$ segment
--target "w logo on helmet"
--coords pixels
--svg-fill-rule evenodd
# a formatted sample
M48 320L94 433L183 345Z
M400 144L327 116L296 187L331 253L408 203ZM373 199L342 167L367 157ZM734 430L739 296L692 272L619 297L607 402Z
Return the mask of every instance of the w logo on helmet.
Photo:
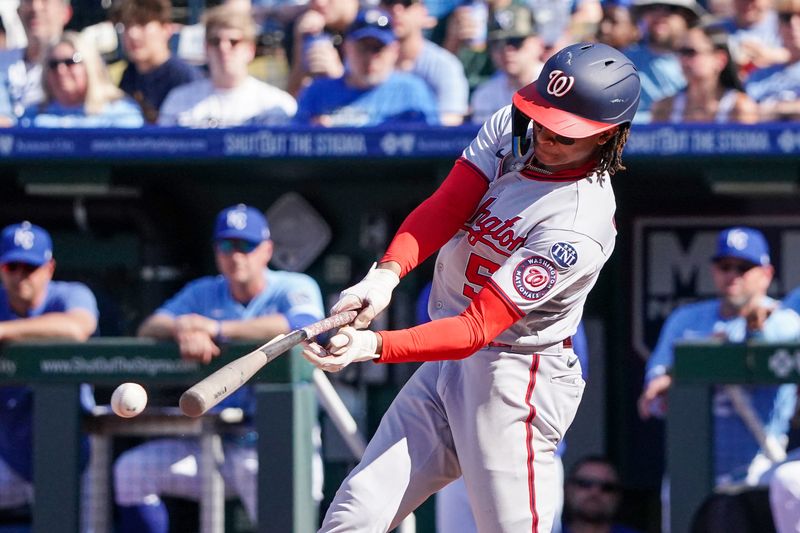
M574 76L567 76L562 70L552 70L549 75L549 81L547 87L547 93L557 97L562 97L570 91L574 84Z

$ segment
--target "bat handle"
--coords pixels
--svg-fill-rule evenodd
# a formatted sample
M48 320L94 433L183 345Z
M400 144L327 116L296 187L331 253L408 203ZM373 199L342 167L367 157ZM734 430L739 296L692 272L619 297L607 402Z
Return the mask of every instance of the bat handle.
M358 314L358 312L354 310L349 311L344 311L331 316L303 328L308 339L313 338L322 333L330 330L348 325L354 320Z

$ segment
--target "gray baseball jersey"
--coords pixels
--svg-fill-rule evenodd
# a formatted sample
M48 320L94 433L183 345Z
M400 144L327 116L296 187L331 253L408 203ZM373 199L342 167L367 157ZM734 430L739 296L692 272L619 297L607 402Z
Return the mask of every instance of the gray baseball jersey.
M435 319L460 314L489 278L525 316L494 340L516 346L545 346L559 342L574 333L580 320L584 302L603 265L613 251L616 231L613 221L615 206L614 194L607 176L578 179L549 179L527 173L524 162L510 155L511 131L510 105L494 115L462 155L489 179L489 187L472 218L439 252L429 306L430 316Z

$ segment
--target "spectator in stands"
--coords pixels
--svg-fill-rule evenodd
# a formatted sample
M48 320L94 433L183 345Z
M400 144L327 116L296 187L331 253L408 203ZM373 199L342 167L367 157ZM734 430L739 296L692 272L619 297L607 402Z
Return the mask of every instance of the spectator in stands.
M564 486L565 500L562 533L635 533L637 531L614 522L621 503L621 487L618 474L613 464L606 458L599 456L587 456L577 461L570 470Z
M122 41L126 58L129 62L122 75L119 86L139 104L148 123L155 123L161 106L170 90L178 86L204 78L202 72L171 53L169 43L174 31L172 20L172 6L170 0L121 0L114 6L113 19L123 26Z
M52 281L56 265L53 255L51 237L43 228L26 221L5 227L0 238L0 342L30 339L65 339L84 342L96 331L98 312L95 298L89 288L78 282ZM1 386L0 391L0 508L9 509L32 503L32 424L33 390L24 386ZM89 386L81 386L81 406L88 411L95 405ZM88 459L88 442L85 438L82 443L82 461L85 466Z
M0 72L5 73L9 86L12 108L16 117L20 117L28 107L41 102L44 97L42 82L43 60L48 48L60 38L64 28L72 15L72 11L69 0L20 0L18 11L27 39L27 47L0 51Z
M623 50L635 44L640 38L639 31L630 8L630 2L627 0L614 0L603 2L602 6L603 12L602 18L598 24L595 40L621 50Z
M308 10L298 17L295 23L287 28L286 52L290 62L290 68L287 91L296 97L314 78L323 77L335 79L341 77L345 71L343 46L345 33L355 20L359 10L359 0L309 0Z
M381 0L381 6L390 12L394 31L399 47L399 56L396 68L402 72L410 72L422 78L435 94L439 109L441 124L448 126L460 125L468 112L469 87L461 62L451 53L429 40L423 35L423 31L435 24L435 20L429 15L423 0Z
M488 33L488 39L490 54L497 71L490 79L478 85L471 97L471 121L481 125L498 110L508 105L516 91L529 84L537 78L543 65L539 59L543 53L543 45L541 39L537 34L532 12L525 5L512 5L498 12L493 19L494 25Z
M624 51L637 67L642 83L642 87L639 107L634 122L649 122L651 107L654 102L673 95L685 87L686 83L677 54L677 50L688 29L696 25L705 11L695 0L633 0L633 12L642 33L640 41Z
M316 78L301 94L298 101L297 123L325 126L372 126L388 123L416 123L439 124L439 115L434 95L422 79L412 74L397 71L398 45L391 26L391 19L388 12L375 8L368 8L360 13L346 35L344 46L347 69L341 78Z
M792 310L780 307L779 303L766 295L774 273L767 243L761 231L746 227L731 227L719 233L716 253L712 256L711 273L719 298L678 307L669 316L664 324L656 346L647 363L644 389L638 403L640 416L645 419L653 415L662 416L666 409L665 396L672 383L670 372L673 362L674 343L684 339L714 338L729 342L742 342L755 337L770 342L794 342L800 339L800 316ZM714 474L719 485L738 481L756 485L770 464L764 462L756 439L743 421L744 404L749 403L765 423L769 439L777 441L786 433L796 397L794 384L780 386L757 386L747 390L732 386L716 389L714 403ZM780 404L791 402L790 406Z
M258 80L249 74L248 67L255 57L256 26L251 16L233 6L222 5L207 10L205 18L205 45L210 77L177 87L170 92L162 106L158 121L159 125L203 128L236 126L245 124L284 125L294 116L297 107L294 98L284 91Z
M770 67L753 72L745 83L746 90L750 96L758 102L762 120L797 120L800 116L800 3L795 0L776 0L776 7L778 11L780 37L789 55L788 60L783 64Z
M524 0L535 16L536 25L545 48L545 52L540 60L544 61L554 52L572 43L591 40L602 17L602 9L600 0Z
M220 345L229 340L259 340L287 333L317 321L323 317L322 298L316 282L304 274L272 270L267 267L274 251L266 219L257 209L240 204L223 209L217 217L213 237L216 263L221 275L204 277L189 284L146 319L139 329L138 336L176 341L183 358L207 363L220 353ZM115 499L120 508L121 533L166 533L168 529L167 511L160 497L168 495L199 500L201 487L197 477L197 458L200 447L196 439L161 439L148 442L123 453L114 466ZM254 438L231 439L224 440L224 461L220 467L227 493L239 495L252 522L256 520L256 484L258 461ZM252 414L251 390L246 386L225 399L216 409L241 407L249 418ZM314 466L315 498L321 499L321 460L317 455Z
M486 39L490 19L495 11L509 6L515 0L476 0L474 1L463 1L442 20L437 25L433 30L432 40L440 44L446 49L458 57L464 68L471 92L481 83L489 79L495 73L495 68L488 51Z
M113 84L98 50L77 33L69 31L64 33L56 43L47 50L44 61L46 71L44 79L45 98L41 103L29 107L18 123L23 126L56 128L117 127L141 127L144 122L139 106Z
M730 36L729 44L734 61L738 67L740 78L745 79L754 70L758 68L765 68L775 64L784 63L787 59L787 52L783 47L779 36L778 17L773 5L773 0L733 0L734 9L732 16L725 20L723 26Z
M688 30L681 41L678 53L687 86L675 95L655 102L652 107L652 122L663 122L682 123L691 122L724 123L730 122L753 123L758 122L758 106L744 91L743 85L738 76L738 70L732 60L727 45L727 33L717 26L698 26Z

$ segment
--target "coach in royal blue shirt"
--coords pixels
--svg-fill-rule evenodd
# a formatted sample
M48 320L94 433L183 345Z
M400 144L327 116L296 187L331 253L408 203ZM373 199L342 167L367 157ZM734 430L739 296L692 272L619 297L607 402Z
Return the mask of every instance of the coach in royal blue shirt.
M80 283L52 280L55 267L51 238L44 229L29 222L24 222L3 228L0 244L0 342L36 338L62 338L84 341L96 331L98 312L95 298L88 287ZM0 508L12 508L31 502L32 488L32 389L21 386L0 387ZM86 386L81 389L81 401L84 408L91 408L93 404L91 390ZM88 457L88 442L83 439L83 461Z
M747 227L732 227L719 232L716 252L711 258L711 272L718 294L717 298L684 305L675 309L664 323L657 343L647 363L644 389L639 401L639 413L644 419L654 414L663 416L663 397L673 382L670 374L674 359L674 346L678 341L712 339L737 343L757 338L767 342L796 342L800 337L800 316L792 310L783 307L766 295L774 273L766 239L760 231ZM724 388L716 388L713 401L714 473L718 484L743 481L756 484L768 465L759 455L759 444L744 421L737 405ZM789 384L778 387L771 385L754 386L742 392L764 424L766 435L779 441L786 433L795 405L796 385Z
M320 291L315 281L307 275L268 269L267 265L272 256L273 247L266 219L258 209L240 204L225 209L217 216L214 233L214 251L219 275L204 277L190 283L158 309L140 327L138 335L176 341L184 358L207 362L220 353L220 344L227 340L264 340L316 322L324 316ZM160 498L164 494L199 500L202 486L197 477L196 459L200 448L196 439L163 439L148 442L124 453L115 465L115 493L120 509L120 533L165 533L169 530L167 510ZM225 460L220 469L228 494L238 494L254 524L256 517L256 483L258 460L253 440L227 439L223 444ZM253 405L249 387L242 387L216 407L242 407L249 415ZM315 458L315 496L321 500L321 460L317 454Z

